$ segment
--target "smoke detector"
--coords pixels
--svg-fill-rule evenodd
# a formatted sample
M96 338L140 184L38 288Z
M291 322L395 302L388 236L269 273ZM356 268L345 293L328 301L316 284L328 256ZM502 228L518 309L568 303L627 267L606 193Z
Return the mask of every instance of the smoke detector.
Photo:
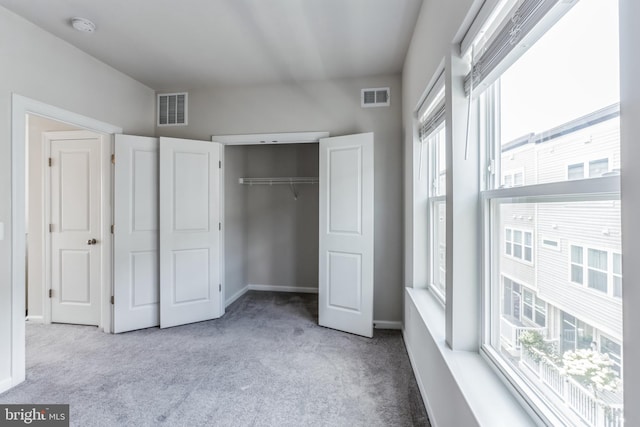
M93 22L85 18L77 17L71 18L71 23L72 27L78 31L87 33L91 33L95 32L96 27Z

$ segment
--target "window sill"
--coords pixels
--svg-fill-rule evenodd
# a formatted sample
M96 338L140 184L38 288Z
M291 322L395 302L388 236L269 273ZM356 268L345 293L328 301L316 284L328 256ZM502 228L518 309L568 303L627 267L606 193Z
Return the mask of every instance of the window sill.
M469 409L480 426L534 426L538 424L527 411L486 360L478 352L456 351L450 349L445 340L445 312L443 307L431 293L424 289L405 288L410 299L419 315L416 319L424 323L432 341L436 346L464 400ZM452 408L440 408L429 404L429 396L422 395L428 401L424 404L434 412L431 416L435 418L434 425L438 422L438 411L450 411ZM427 372L423 371L423 379L418 378L419 382L424 381L430 381L428 373L429 365L425 365ZM421 372L416 371L416 360L412 360L416 376L420 377ZM410 356L412 343L405 338ZM453 406L457 402L451 402Z

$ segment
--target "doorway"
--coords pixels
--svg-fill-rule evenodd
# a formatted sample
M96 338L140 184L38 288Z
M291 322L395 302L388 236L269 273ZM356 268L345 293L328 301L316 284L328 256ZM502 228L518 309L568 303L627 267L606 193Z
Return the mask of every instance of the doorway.
M25 303L27 299L26 283L27 263L27 188L26 184L27 156L27 147L25 143L28 134L27 121L29 115L45 117L74 127L99 133L106 136L105 150L111 150L111 135L123 131L119 127L43 103L14 93L12 97L12 134L11 138L12 156L12 178L11 199L12 203L11 244L12 251L11 312L11 339L9 343L11 355L11 381L1 389L11 388L25 380ZM111 313L109 299L111 290L109 286L104 286L101 294L100 327L106 332L111 332ZM109 220L103 221L103 227L110 227L111 198L107 198L108 202L103 205L103 216ZM104 250L100 261L105 265L111 265L111 250ZM105 194L111 194L111 179L103 181ZM110 233L103 233L106 247L111 247ZM110 170L110 156L103 157L105 170ZM105 270L106 284L111 282L110 268Z

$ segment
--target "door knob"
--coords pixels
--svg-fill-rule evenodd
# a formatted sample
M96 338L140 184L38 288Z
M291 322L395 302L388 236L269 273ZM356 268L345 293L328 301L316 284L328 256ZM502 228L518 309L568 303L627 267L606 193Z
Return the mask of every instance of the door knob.
M87 243L89 245L93 245L97 244L97 241L94 237L93 239L89 239Z

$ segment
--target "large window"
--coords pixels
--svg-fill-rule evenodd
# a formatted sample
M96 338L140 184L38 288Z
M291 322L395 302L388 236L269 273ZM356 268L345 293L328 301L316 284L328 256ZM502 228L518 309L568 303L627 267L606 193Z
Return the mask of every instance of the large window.
M505 375L516 375L519 390L547 422L557 421L569 425L621 427L622 401L620 374L622 370L622 281L619 185L620 156L619 141L618 29L617 2L612 0L587 0L574 3L527 0L501 3L513 8L494 15L503 18L504 25L493 24L496 34L485 34L473 60L473 70L467 78L467 90L477 102L479 136L486 166L482 170L485 247L490 248L485 260L487 305L484 349ZM577 367L592 363L593 375L580 375ZM521 43L518 33L529 31L536 35ZM541 19L542 14L554 15L559 19Z
M444 303L446 299L446 206L445 202L446 192L446 135L444 89L444 81L440 80L431 90L431 96L427 98L423 109L419 112L421 149L419 173L422 184L427 186L428 246L429 286L433 293Z

